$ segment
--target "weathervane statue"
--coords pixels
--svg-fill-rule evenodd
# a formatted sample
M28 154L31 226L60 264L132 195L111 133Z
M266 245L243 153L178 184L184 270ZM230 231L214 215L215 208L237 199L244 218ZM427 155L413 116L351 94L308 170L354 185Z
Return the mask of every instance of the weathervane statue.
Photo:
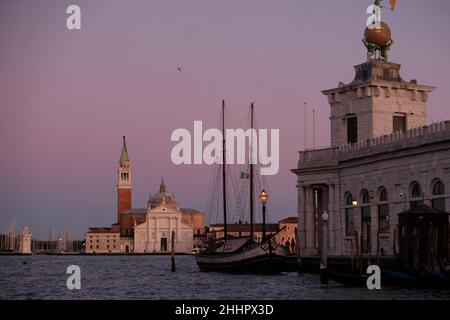
M381 8L384 8L380 3L384 0L375 0L374 5L369 6L366 13L372 14L367 21L367 27L365 30L363 42L367 50L367 60L370 61L376 58L376 52L380 52L378 59L382 61L388 61L388 52L390 48L394 42L391 37L391 31L388 25L381 21ZM390 6L391 10L394 10L396 5L396 0L390 0Z

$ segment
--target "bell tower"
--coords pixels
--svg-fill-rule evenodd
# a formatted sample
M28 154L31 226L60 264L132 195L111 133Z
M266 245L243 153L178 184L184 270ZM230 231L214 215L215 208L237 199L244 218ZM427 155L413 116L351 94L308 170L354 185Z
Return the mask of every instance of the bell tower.
M120 214L132 208L132 195L131 172L131 167L126 144L125 136L123 136L123 144L120 158L119 162L118 175L118 183L117 187L118 191L118 221L120 224Z

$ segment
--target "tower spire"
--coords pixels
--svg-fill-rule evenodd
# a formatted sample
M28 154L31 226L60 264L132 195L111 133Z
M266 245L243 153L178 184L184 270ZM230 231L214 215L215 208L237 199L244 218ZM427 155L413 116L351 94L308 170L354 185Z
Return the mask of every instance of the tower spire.
M118 171L118 186L117 184L118 191L118 222L122 225L121 213L128 210L132 208L132 188L131 177L132 179L131 165L128 154L126 143L125 136L123 136L123 144L120 157Z
M129 157L128 155L126 143L126 139L124 135L123 138L123 144L119 163L122 165L129 161Z

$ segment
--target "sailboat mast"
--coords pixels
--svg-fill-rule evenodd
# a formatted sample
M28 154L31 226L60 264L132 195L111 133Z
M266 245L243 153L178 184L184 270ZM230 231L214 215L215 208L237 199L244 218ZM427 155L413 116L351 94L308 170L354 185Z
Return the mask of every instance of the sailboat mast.
M252 103L251 106L251 123L250 144L250 153L249 157L250 167L250 177L249 175L250 181L250 236L252 240L254 237L254 228L253 224L254 208L254 201L253 197L254 195L253 188L254 190L253 181L253 129L253 121L254 103Z
M223 99L222 104L222 138L223 136L222 143L223 143L222 148L222 166L223 198L223 204L224 224L224 239L226 242L227 238L227 218L226 187L226 146L225 125L225 102Z

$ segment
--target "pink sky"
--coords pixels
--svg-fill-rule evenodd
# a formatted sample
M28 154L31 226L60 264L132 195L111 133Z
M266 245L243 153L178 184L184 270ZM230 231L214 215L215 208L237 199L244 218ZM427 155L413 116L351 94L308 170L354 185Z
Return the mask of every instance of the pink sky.
M221 99L225 99L230 112L237 118L243 118L251 101L255 101L259 127L280 129L280 173L268 180L272 186L269 210L272 221L297 214L296 177L288 170L296 167L297 151L304 148L303 101L317 109L317 146L329 145L329 106L320 91L337 86L339 81L350 82L354 75L353 66L365 61L366 54L361 40L367 16L364 9L373 1L365 0L266 1L260 0L106 1L35 1L5 0L0 2L0 141L1 145L0 214L1 233L14 215L20 228L27 223L35 235L46 239L50 225L54 231L67 227L79 238L89 226L108 226L116 219L116 174L122 135L126 135L133 168L134 207L145 207L148 195L157 191L162 176L182 207L192 207L205 211L208 201L205 197L211 167L205 166L174 166L170 159L170 133L177 128L192 128L194 120L202 120L207 127L218 126ZM402 75L405 80L417 79L419 83L438 86L429 101L429 122L450 118L450 66L448 60L450 49L448 18L450 2L446 0L399 0L395 13L385 11L385 19L392 28L394 41L389 60L402 64ZM66 6L79 3L82 11L82 31L66 30Z

